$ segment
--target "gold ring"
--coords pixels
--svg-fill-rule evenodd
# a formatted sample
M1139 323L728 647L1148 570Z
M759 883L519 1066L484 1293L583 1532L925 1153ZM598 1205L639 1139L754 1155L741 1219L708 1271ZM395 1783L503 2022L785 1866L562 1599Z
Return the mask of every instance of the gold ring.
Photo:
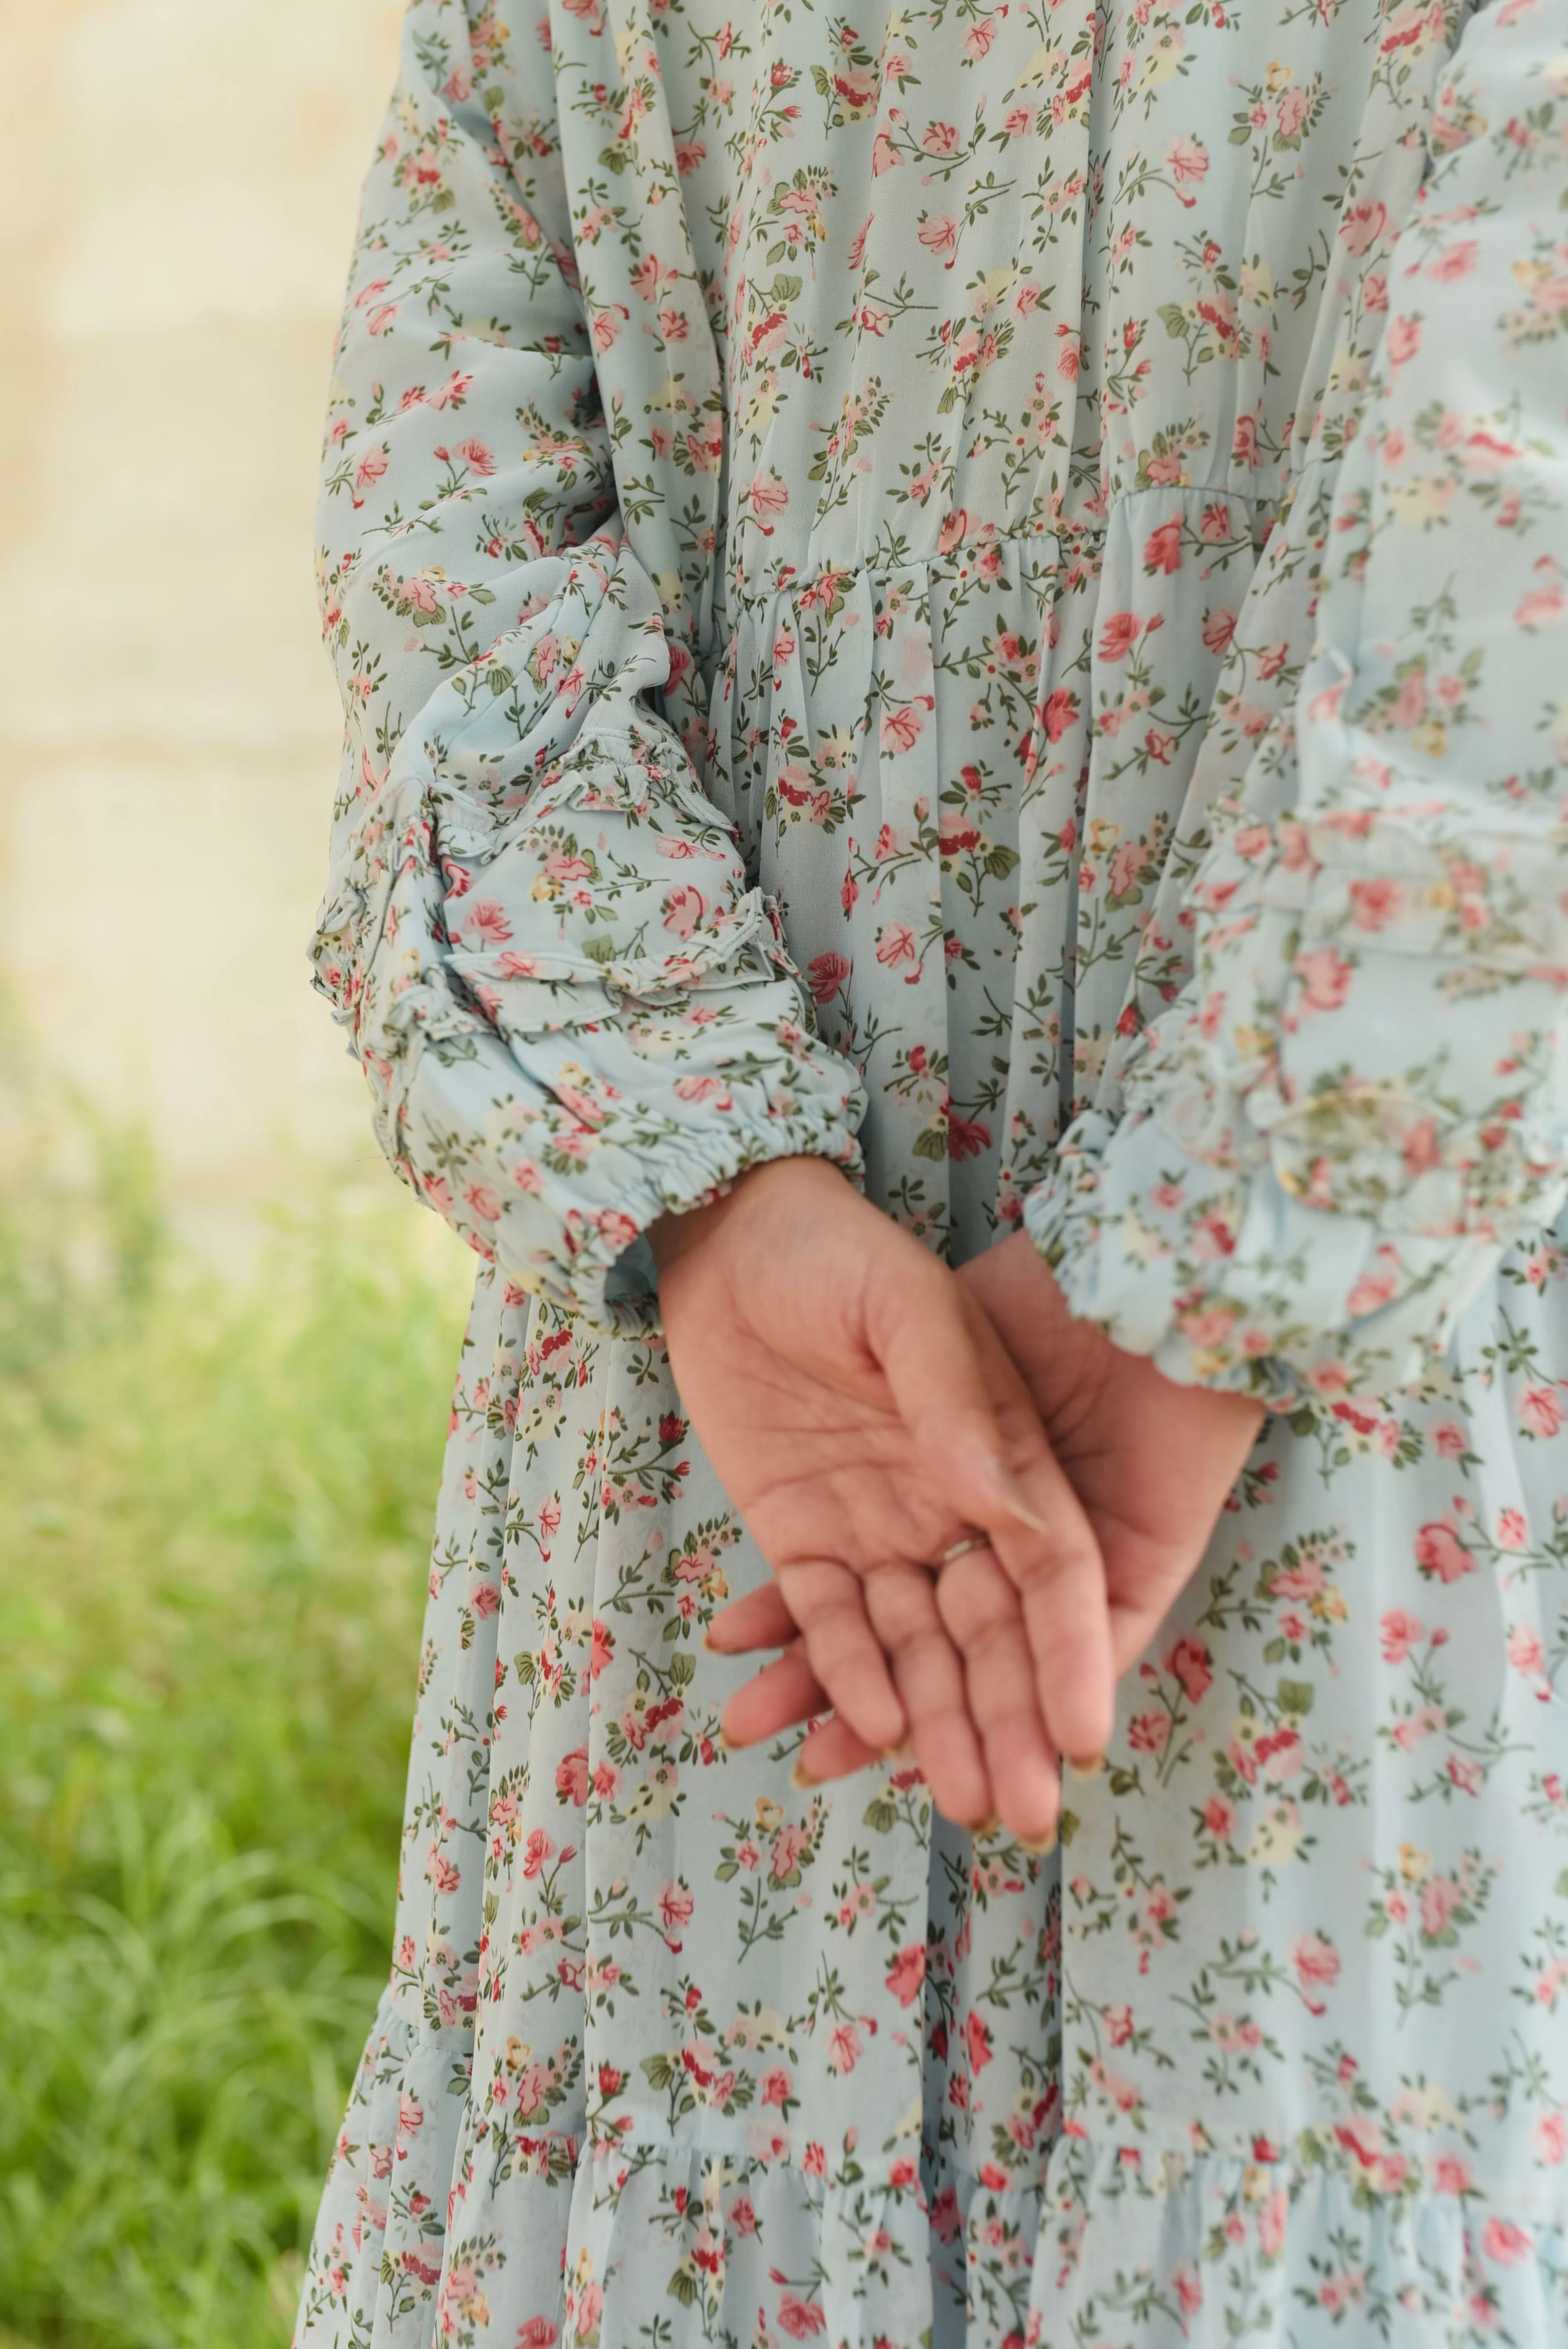
M984 1532L975 1531L967 1534L949 1547L935 1562L934 1570L939 1572L949 1565L975 1551L990 1547L990 1537Z

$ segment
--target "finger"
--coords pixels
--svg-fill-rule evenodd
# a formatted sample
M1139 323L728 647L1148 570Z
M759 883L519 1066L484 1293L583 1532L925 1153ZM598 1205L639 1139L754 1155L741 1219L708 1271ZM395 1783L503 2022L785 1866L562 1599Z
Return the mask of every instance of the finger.
M867 1605L874 1630L892 1666L892 1676L909 1723L910 1744L937 1806L959 1824L976 1826L993 1816L991 1791L979 1739L970 1717L962 1661L940 1619L931 1576L920 1568L890 1567L872 1575L864 1585Z
M729 1746L740 1748L758 1744L827 1709L826 1694L811 1670L802 1642L797 1641L779 1659L754 1675L728 1701L722 1716L723 1735Z
M883 1363L892 1394L943 1497L963 1520L984 1531L1025 1601L1025 1624L1034 1659L1039 1710L1056 1748L1086 1761L1101 1754L1114 1716L1114 1683L1104 1581L1093 1530L1051 1450L1028 1392L982 1306L945 1268L933 1262L929 1277L874 1286L867 1308L874 1341L891 1346Z
M836 1717L811 1730L797 1755L796 1782L815 1785L848 1775L888 1758L864 1744L845 1723Z
M1028 1844L1039 1845L1053 1836L1061 1803L1059 1775L1037 1702L1037 1681L1019 1596L994 1553L984 1550L969 1554L941 1573L935 1588L940 1618L964 1657L970 1714L979 1727L996 1814L1008 1829Z
M1106 1571L1094 1531L1050 1446L1020 1379L989 1322L975 1331L975 1350L997 1402L1012 1474L1032 1506L1034 1526L1006 1518L991 1531L992 1547L1019 1596L1045 1726L1057 1753L1088 1761L1103 1753L1114 1720L1115 1674Z
M884 1653L867 1614L866 1584L847 1567L825 1559L792 1564L777 1577L790 1615L799 1626L810 1666L838 1713L871 1751L881 1753L903 1742L908 1731L907 1719Z
M716 1653L735 1656L759 1649L785 1647L794 1639L799 1629L777 1582L770 1577L762 1586L719 1609L713 1617L705 1638L705 1645Z

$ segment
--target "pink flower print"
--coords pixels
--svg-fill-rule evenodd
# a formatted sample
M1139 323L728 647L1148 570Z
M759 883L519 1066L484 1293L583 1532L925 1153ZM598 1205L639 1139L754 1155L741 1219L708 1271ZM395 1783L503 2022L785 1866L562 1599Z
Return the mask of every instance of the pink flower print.
M1391 320L1386 332L1384 347L1390 364L1395 369L1407 363L1419 350L1421 343L1421 323L1418 317L1408 314L1400 314Z
M1053 744L1058 741L1078 719L1079 706L1077 695L1068 688L1059 688L1053 691L1043 706L1040 715L1048 741ZM1067 838L1061 844L1069 850L1073 842Z
M1143 552L1143 564L1146 573L1171 574L1181 566L1181 520L1178 517L1173 517L1156 527L1149 535Z
M1480 255L1480 246L1475 239L1460 239L1440 250L1426 266L1426 274L1440 283L1455 282L1471 274L1477 265Z
M1453 2154L1444 2154L1437 2157L1429 2166L1429 2174L1435 2191L1459 2196L1469 2193L1472 2189L1473 2180L1469 2164L1462 2157Z
M883 717L880 731L881 747L885 753L895 756L909 751L918 740L923 728L925 713L935 707L933 697L921 697L915 701L888 712Z
M971 2074L977 2074L993 2061L993 2049L988 2027L975 2010L971 2009L966 2015L965 2026L965 2042Z
M1202 638L1207 649L1216 656L1222 655L1228 648L1233 639L1237 621L1236 611L1222 606L1205 612L1202 625Z
M1436 1578L1447 1586L1475 1571L1475 1562L1449 1525L1434 1520L1422 1526L1417 1535L1414 1550L1417 1566L1423 1575Z
M914 935L909 924L900 919L886 923L877 935L875 952L878 962L891 968L915 962L916 955Z
M846 2075L854 2069L863 2052L863 2044L859 2027L856 2023L845 2022L836 2025L829 2035L827 2059L830 2069L840 2075Z
M1419 1619L1407 1609L1396 1608L1387 1610L1380 1620L1381 1650L1384 1661L1392 1666L1405 1662L1413 1646L1424 1638L1424 1629Z
M1392 919L1399 905L1400 893L1398 884L1391 879L1377 877L1353 880L1349 885L1349 896L1353 919L1359 929L1379 931Z
M1301 988L1302 1009L1315 1013L1340 1009L1348 995L1355 968L1346 957L1330 946L1305 949L1296 956L1294 969Z
M1558 2168L1568 2156L1568 2119L1562 2111L1542 2114L1535 2124L1534 2139L1537 2159L1546 2166Z
M1109 663L1125 658L1144 629L1133 612L1124 610L1109 616L1102 626L1098 649L1100 659Z
M792 2291L785 2291L780 2297L778 2309L779 2328L792 2339L802 2340L811 2338L825 2329L826 2318L820 2304L804 2302Z
M703 922L706 911L705 902L700 893L692 885L680 885L672 890L665 899L662 914L663 926L683 938L690 938Z
M695 1909L695 1897L682 1881L673 1880L665 1885L659 1898L660 1915L666 1933L689 1923Z
M1532 631L1558 624L1568 613L1568 595L1560 580L1549 579L1543 585L1526 591L1516 606L1513 616L1515 626Z
M1389 223L1387 207L1380 200L1371 199L1360 201L1349 206L1341 221L1338 233L1340 240L1353 256L1362 257L1387 234Z
M851 974L852 965L847 957L830 949L815 957L807 967L806 978L814 1000L819 1006L830 1003Z
M1201 185L1208 172L1211 159L1202 141L1183 135L1176 139L1167 151L1165 160L1183 205L1191 209L1197 198L1184 191Z
M1433 1872L1422 1881L1419 1891L1419 1907L1422 1933L1429 1940L1439 1941L1450 1928L1454 1913L1463 1903L1464 1896L1461 1887L1454 1878Z
M1545 1651L1540 1632L1532 1626L1517 1625L1508 1632L1506 1646L1510 1665L1524 1678L1539 1683L1533 1692L1543 1701L1549 1701L1552 1692L1545 1670Z
M512 927L503 906L495 901L482 900L475 904L463 925L464 937L471 934L490 947L503 944L512 936Z
M1315 1930L1297 1934L1292 1945L1291 1956L1310 2012L1320 2013L1325 2011L1323 2002L1312 1994L1318 1990L1334 1987L1338 1979L1341 1962L1338 1951L1332 1941Z
M754 518L760 524L765 534L771 534L775 521L788 507L789 501L788 487L776 472L769 470L759 473L753 479L748 500Z
M587 1746L583 1745L573 1751L558 1764L555 1775L556 1791L561 1799L576 1806L583 1806L586 1803L589 1781Z
M1532 2253L1534 2248L1533 2238L1528 2230L1516 2223L1494 2215L1487 2220L1482 2230L1481 2243L1484 2255L1496 2264L1511 2265Z
M356 506L364 502L364 494L387 472L390 460L390 452L384 444L363 453L355 468L354 481L354 502Z
M1282 93L1278 101L1277 113L1278 135L1283 140L1292 140L1297 136L1310 110L1311 100L1308 91L1300 85L1292 85Z
M1555 1387L1540 1384L1526 1389L1517 1401L1515 1408L1522 1425L1532 1433L1543 1438L1555 1437L1563 1427L1564 1415L1563 1403Z
M1164 1660L1163 1670L1177 1679L1190 1702L1198 1703L1212 1682L1212 1659L1207 1646L1201 1640L1188 1636L1177 1640Z
M802 1853L809 1847L810 1837L805 1828L795 1823L787 1823L778 1831L771 1848L770 1860L771 1872L775 1881L781 1882L794 1871Z
M763 2075L758 2091L763 2105L782 2107L791 2096L793 2090L792 2075L785 2066L775 2066Z
M1224 1796L1213 1793L1204 1805L1203 1820L1206 1830L1218 1841L1228 1842L1233 1835L1237 1816L1235 1806Z
M917 229L918 241L935 257L941 258L944 267L951 268L956 256L958 238L958 222L954 217L944 213L923 215Z

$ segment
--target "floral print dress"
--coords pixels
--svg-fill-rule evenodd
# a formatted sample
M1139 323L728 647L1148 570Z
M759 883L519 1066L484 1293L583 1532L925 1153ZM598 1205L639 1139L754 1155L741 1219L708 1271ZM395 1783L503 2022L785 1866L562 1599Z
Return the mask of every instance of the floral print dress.
M303 2293L298 2349L1168 2349L1186 2344L1568 2344L1568 1266L1557 1237L1568 1171L1568 0L923 0L863 15L806 0L417 0L367 197L333 391L320 527L322 601L349 722L316 970L366 1072L387 1154L482 1258L456 1388L430 1577L391 1974L337 2146ZM1202 1568L1124 1692L1108 1770L1073 1780L1057 1855L948 1827L907 1767L797 1792L790 1752L727 1753L717 1723L738 1671L701 1647L711 1612L766 1570L691 1434L662 1354L646 1226L767 1157L823 1154L955 1261L1023 1224L1082 1313L1180 1379L1255 1392L1272 1409Z

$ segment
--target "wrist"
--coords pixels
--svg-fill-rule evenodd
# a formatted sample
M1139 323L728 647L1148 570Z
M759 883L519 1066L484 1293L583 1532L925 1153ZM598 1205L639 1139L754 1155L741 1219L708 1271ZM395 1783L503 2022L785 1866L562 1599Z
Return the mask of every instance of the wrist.
M799 1188L802 1182L840 1184L847 1179L831 1161L810 1155L796 1155L762 1163L739 1174L716 1196L688 1209L664 1214L649 1227L646 1235L657 1271L662 1276L741 1211L755 1206L761 1189Z

